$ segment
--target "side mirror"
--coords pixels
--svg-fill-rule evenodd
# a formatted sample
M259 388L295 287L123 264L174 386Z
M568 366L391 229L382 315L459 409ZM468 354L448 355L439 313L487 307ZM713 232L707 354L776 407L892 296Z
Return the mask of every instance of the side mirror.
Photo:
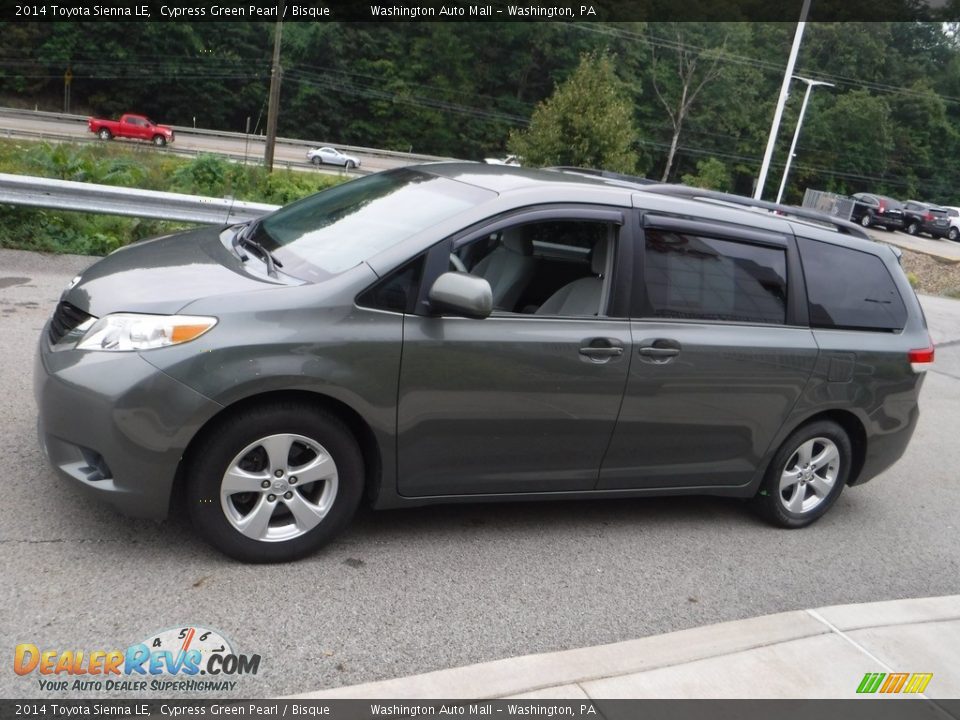
M430 289L428 296L433 310L477 319L487 318L492 310L492 292L489 282L482 278L459 272L446 272L438 277Z

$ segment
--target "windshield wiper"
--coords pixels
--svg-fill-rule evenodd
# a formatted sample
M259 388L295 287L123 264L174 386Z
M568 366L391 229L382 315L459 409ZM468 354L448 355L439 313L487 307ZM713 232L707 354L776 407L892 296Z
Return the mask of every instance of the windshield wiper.
M252 250L259 255L266 265L268 274L272 277L279 277L275 268L283 266L281 262L277 260L267 248L260 243L253 239L253 232L259 221L250 221L236 233L232 241L233 248L244 262L248 257L242 251L242 246Z

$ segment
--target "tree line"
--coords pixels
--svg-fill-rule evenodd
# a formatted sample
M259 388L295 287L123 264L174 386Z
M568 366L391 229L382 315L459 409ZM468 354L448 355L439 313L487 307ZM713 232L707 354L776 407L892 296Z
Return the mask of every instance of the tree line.
M288 23L283 26L280 136L472 159L504 154L530 136L530 122L566 89L568 103L583 117L613 101L626 122L603 130L628 139L610 163L657 180L695 179L713 187L750 194L758 171L795 27L793 23ZM871 191L897 196L960 205L960 43L956 25L941 23L809 23L799 57L796 73L835 85L815 89L806 113L786 198L796 203L807 186L844 193ZM64 72L71 71L70 98L72 112L113 115L128 111L144 112L160 122L227 130L264 132L274 30L273 23L50 23L8 23L0 34L0 103L50 110L64 109ZM765 196L775 194L802 98L803 85L794 82ZM560 159L592 158L606 140L580 141L577 121L550 130ZM586 150L571 154L565 144Z

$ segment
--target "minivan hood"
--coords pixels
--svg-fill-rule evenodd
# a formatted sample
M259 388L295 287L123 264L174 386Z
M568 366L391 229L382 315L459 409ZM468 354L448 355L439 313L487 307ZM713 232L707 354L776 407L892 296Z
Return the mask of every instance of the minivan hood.
M120 249L99 261L83 272L77 284L65 292L61 299L96 317L117 312L136 312L172 315L192 301L211 296L276 287L275 283L245 273L242 262L220 241L222 230L218 228L201 228L196 230L139 242Z

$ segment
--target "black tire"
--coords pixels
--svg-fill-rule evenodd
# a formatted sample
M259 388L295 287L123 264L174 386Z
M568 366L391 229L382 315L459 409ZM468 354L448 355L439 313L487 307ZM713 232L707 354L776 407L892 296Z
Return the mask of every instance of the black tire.
M105 128L101 128L97 134L101 140L108 141L112 139L112 134L109 129Z
M235 413L208 430L192 450L186 466L186 496L190 518L197 532L212 545L225 554L240 561L252 563L288 562L313 553L340 533L350 522L360 502L363 490L364 462L356 441L346 425L334 415L307 404L281 402L251 408ZM284 498L296 492L299 501L310 493L319 494L331 480L322 480L295 488L293 471L289 473L290 486L274 491L272 487L262 490L230 494L226 500L221 500L221 485L228 470L242 457L246 463L256 452L267 458L263 446L241 456L246 449L270 436L299 435L321 447L336 464L329 508L314 527L291 539L255 539L243 534L228 517L224 502L234 512L237 498L252 508L272 497L273 509L268 512L268 529L274 529L276 520L280 531L300 532ZM272 465L266 461L263 467L243 471L264 474L263 482L273 482ZM287 461L294 456L295 445L289 449ZM300 445L296 452L304 451Z
M347 161L345 165L345 169L347 170L351 170L355 168L356 164L352 161Z
M860 220L861 227L868 228L872 225L872 214L869 210L863 214Z
M166 140L164 136L160 135L155 135L152 139L153 144L158 147L162 147L166 145Z
M960 237L960 231L955 227L951 227L949 231L947 236L949 240L956 242Z
M318 156L314 156L311 160L311 161L314 165L319 167L322 163L322 159Z
M914 221L910 221L906 228L906 232L911 235L914 236L918 235L920 227L918 222Z
M793 529L808 526L824 515L840 495L848 480L853 456L851 442L846 432L836 423L824 420L811 423L798 429L785 440L770 462L759 491L753 502L760 515L776 526ZM814 457L818 455L817 448L826 449L828 443L832 443L837 452L835 475L829 490L821 496L816 491L815 482L805 482L799 488L794 484L781 491L781 477L786 475L788 468L793 469L800 465L798 451L812 441ZM800 502L817 502L808 509L796 512L787 507L791 499L796 491L800 491ZM815 470L813 475L822 481L830 472L828 465L823 471Z

